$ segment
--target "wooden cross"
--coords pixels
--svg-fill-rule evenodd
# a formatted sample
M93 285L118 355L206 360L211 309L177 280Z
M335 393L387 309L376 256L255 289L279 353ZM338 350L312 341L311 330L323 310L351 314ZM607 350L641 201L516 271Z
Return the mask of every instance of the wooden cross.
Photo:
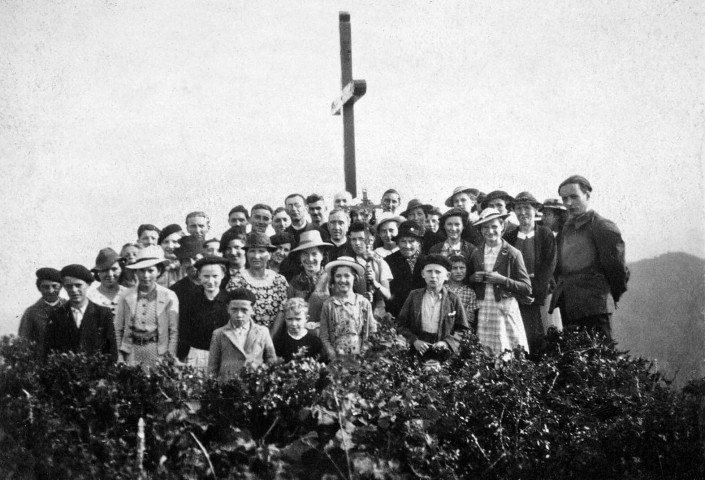
M350 13L340 11L339 16L341 75L341 84L342 90L340 96L331 105L333 115L343 115L344 157L345 188L353 197L357 197L355 155L354 126L354 103L366 93L366 80L352 80L351 34Z

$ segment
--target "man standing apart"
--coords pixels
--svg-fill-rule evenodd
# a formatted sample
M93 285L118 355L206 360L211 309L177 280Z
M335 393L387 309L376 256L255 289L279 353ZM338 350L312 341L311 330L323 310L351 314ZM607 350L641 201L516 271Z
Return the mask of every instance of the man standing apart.
M35 343L35 359L41 359L44 343L48 319L51 312L62 306L66 301L58 296L62 288L60 272L55 269L46 267L36 270L36 285L41 295L40 299L25 311L20 321L18 336Z
M622 294L626 291L629 274L625 260L625 245L620 232L615 223L603 217L590 208L589 202L592 188L587 179L578 175L573 175L562 182L559 187L559 194L568 211L568 220L557 237L558 253L558 265L556 271L558 282L551 301L551 311L558 305L565 326L585 327L602 332L611 340L611 316Z
M110 309L95 304L88 299L87 294L89 287L93 280L93 275L85 266L75 264L64 267L60 272L62 283L69 297L69 302L55 310L50 314L47 326L45 345L47 354L52 352L61 353L67 352L82 353L89 355L101 354L109 355L113 362L117 360L117 347L113 321Z

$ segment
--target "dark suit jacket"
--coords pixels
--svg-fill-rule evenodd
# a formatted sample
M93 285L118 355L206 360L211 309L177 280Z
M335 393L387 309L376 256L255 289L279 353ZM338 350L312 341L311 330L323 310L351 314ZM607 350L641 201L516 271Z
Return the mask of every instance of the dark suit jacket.
M111 310L88 301L87 306L80 327L77 327L68 302L51 313L48 321L45 341L47 354L54 352L59 353L67 352L84 353L88 355L102 354L109 355L113 361L117 361L117 351L116 338Z
M442 295L440 315L441 319L437 334L436 341L445 341L453 353L457 353L460 340L460 331L469 329L465 310L458 296L444 287L442 291ZM422 305L423 297L426 287L410 292L397 318L398 331L411 345L418 338L418 334L422 329Z
M402 255L400 250L389 255L384 259L388 264L394 278L390 282L390 289L391 297L386 303L387 311L396 317L399 313L407 297L412 290L420 288L425 288L425 283L421 275L421 265L424 255L420 254L415 265L414 271L412 272L406 259Z
M543 305L548 294L549 284L555 270L557 258L556 253L556 242L551 230L544 226L536 225L534 231L534 256L535 262L534 275L531 279L532 292L535 300L534 305ZM519 228L507 233L503 237L510 245L515 246L518 238Z
M502 240L501 248L494 266L484 265L484 245L478 248L471 256L470 262L468 264L468 273L467 278L470 278L473 273L480 271L495 271L508 278L508 285L493 284L495 300L499 302L501 298L531 296L531 282L525 267L521 253L515 248L508 244L506 240ZM479 283L471 282L471 285L475 291L478 300L484 300L486 282Z

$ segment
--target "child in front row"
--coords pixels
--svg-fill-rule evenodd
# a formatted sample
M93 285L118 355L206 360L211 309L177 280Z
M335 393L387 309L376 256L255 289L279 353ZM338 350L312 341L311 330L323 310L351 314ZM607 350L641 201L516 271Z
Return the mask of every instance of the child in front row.
M476 295L473 289L466 283L467 269L467 259L461 255L453 255L448 259L451 265L450 278L447 284L448 290L456 294L460 299L465 309L468 323L471 327L473 332L476 332L477 322L477 312L479 308Z
M318 358L322 351L322 345L320 339L311 331L307 329L307 323L309 318L308 309L308 304L304 299L295 297L287 300L284 306L284 312L286 325L285 329L275 336L274 345L277 356L286 362L291 361L295 354L300 353L305 357Z

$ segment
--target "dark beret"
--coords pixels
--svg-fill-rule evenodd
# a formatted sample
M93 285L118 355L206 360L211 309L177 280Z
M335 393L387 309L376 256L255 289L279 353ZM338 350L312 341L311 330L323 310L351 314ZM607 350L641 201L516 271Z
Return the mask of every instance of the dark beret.
M210 256L199 259L193 266L199 271L205 266L210 265L223 265L224 268L228 268L229 262L228 260L222 257L216 256Z
M446 270L450 271L453 267L447 257L439 254L430 254L422 259L422 264L421 271L427 266L433 264L443 266Z
M81 265L76 264L72 264L66 266L61 269L60 274L61 277L72 277L77 278L84 281L89 284L93 283L94 278L93 274L85 267Z
M175 233L183 231L181 226L177 224L170 224L163 229L159 235L158 240L158 244L162 245L161 244L166 238Z
M245 288L236 288L228 293L229 301L237 300L241 300L250 301L253 306L256 302L256 296L249 290Z
M204 255L204 249L199 238L194 236L184 236L179 242L180 246L173 251L178 260L189 259L193 258L199 255Z
M36 276L38 281L42 281L46 280L54 282L61 283L61 274L59 270L52 268L48 267L44 267L36 270Z

